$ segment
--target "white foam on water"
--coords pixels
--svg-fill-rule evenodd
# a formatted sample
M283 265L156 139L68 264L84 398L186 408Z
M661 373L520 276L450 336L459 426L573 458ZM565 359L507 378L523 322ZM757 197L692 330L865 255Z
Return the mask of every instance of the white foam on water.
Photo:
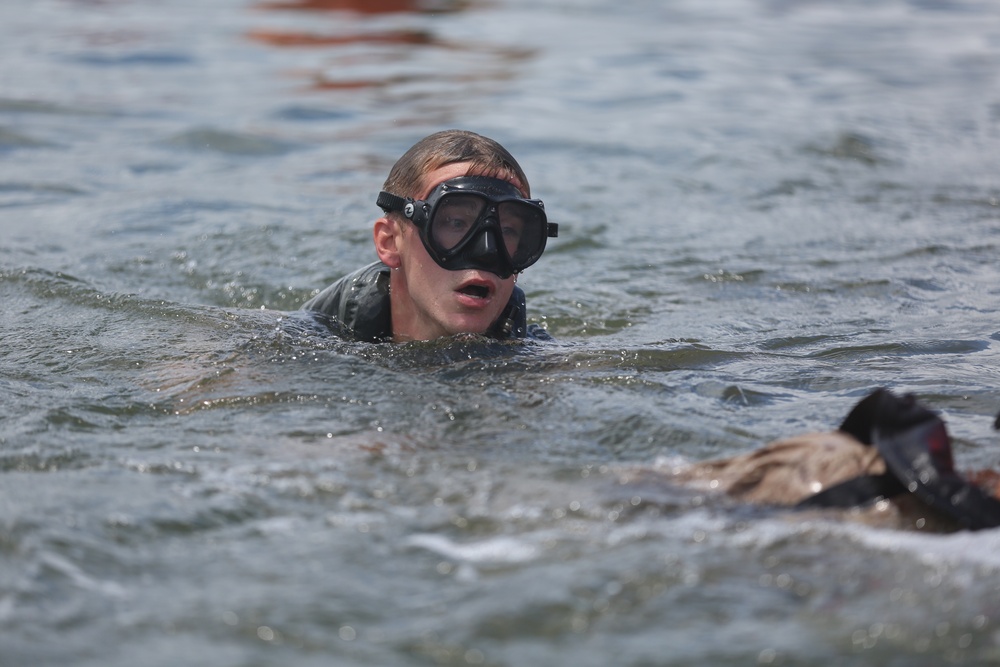
M530 562L538 558L541 550L528 540L508 537L494 537L483 540L461 543L441 535L425 533L411 536L404 543L408 546L424 549L453 560L474 564L509 564Z

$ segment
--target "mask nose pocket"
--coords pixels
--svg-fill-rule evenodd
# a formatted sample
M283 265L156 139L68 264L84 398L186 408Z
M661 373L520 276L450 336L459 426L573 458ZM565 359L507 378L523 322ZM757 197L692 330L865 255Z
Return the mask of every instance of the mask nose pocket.
M487 228L482 231L474 241L471 250L470 256L476 260L485 261L494 260L499 257L499 248L497 243L495 230L491 228Z

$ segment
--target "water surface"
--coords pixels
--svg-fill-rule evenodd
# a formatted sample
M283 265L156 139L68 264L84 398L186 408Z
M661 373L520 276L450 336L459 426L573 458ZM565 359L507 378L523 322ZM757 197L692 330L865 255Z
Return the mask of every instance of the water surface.
M184 2L49 0L0 6L0 629L0 665L893 665L992 664L1000 659L1000 534L924 533L735 506L661 483L657 473L673 463L743 452L777 437L834 427L856 401L878 385L916 394L946 417L961 467L998 467L1000 442L991 425L997 410L1000 183L1000 8L989 2L613 2L602 0ZM466 338L393 347L346 343L310 330L293 312L319 289L370 259L375 196L391 163L417 139L444 127L470 128L501 140L519 159L561 233L522 279L532 320L549 328L554 344L501 344Z

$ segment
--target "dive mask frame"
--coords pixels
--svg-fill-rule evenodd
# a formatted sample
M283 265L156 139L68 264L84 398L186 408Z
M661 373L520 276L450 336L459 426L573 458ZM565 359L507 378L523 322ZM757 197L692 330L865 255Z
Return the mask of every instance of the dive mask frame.
M548 222L543 203L540 199L525 199L513 184L498 178L483 176L462 176L445 181L434 188L425 201L397 196L385 191L380 192L376 203L386 213L399 212L417 227L422 242L429 255L438 265L447 270L475 269L489 271L504 279L529 267L539 259L545 250L547 238L558 237L558 224ZM470 202L481 206L468 228L454 244L447 246L436 237L442 232L435 227L437 216L442 213L444 204L457 201ZM512 215L531 227L520 231L527 236L529 245L524 252L510 251L505 240L505 218Z

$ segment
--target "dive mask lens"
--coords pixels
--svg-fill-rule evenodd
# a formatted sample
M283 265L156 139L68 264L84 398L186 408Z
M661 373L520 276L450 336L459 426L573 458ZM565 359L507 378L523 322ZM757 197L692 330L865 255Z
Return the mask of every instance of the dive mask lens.
M498 207L498 219L506 250L512 264L519 271L534 263L541 255L544 249L549 229L544 211L539 205L514 200L500 203Z
M433 242L441 251L448 252L455 249L471 234L488 203L486 199L478 195L458 193L446 193L436 202L431 213L429 234Z

